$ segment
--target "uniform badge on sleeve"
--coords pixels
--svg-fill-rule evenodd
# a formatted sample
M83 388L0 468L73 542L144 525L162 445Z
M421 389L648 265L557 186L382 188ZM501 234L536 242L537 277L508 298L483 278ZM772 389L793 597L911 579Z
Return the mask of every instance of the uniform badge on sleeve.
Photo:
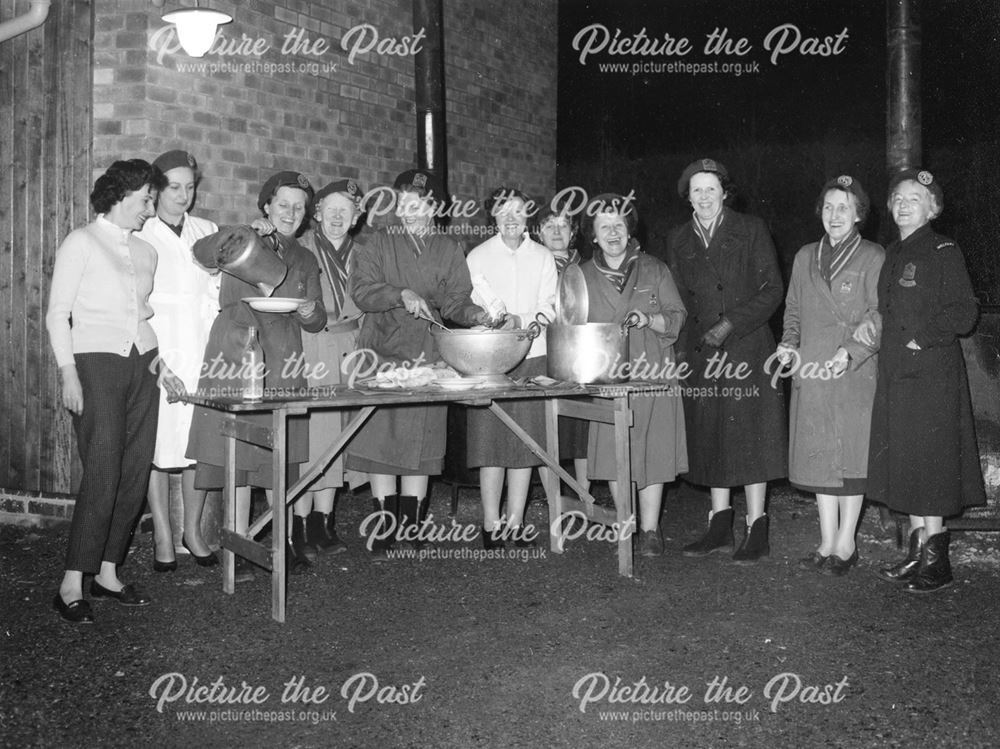
M904 287L909 288L916 286L915 276L916 272L916 266L912 263L907 263L904 268L901 278L899 280L899 284Z
M852 290L853 286L851 280L845 280L841 282L840 291L841 294L850 294Z

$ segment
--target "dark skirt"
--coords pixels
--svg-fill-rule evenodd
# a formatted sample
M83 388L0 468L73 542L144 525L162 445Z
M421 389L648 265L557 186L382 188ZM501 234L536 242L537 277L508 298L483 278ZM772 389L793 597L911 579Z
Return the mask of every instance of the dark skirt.
M498 466L509 468L522 468L538 466L543 464L499 418L486 407L470 407L467 412L468 425L467 440L467 467ZM505 411L534 439L543 447L545 446L545 410L543 402L536 400L503 400L496 403ZM512 378L523 378L546 374L546 356L528 358L508 374Z
M378 408L361 429L357 432L346 450L345 468L359 472L389 475L437 475L441 473L445 449L447 426L447 406L395 406Z
M853 496L865 494L867 487L867 479L863 478L844 478L841 487L818 487L810 486L794 482L789 482L796 488L807 493L821 494L835 496Z
M571 417L560 417L558 425L559 441L559 460L580 459L585 459L587 455L589 428L589 422L585 420Z

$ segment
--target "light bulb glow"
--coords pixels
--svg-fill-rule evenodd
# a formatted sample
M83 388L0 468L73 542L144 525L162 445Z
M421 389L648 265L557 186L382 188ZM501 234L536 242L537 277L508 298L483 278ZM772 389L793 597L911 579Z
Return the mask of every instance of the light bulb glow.
M226 13L200 8L186 8L167 13L162 16L164 22L176 24L178 39L185 52L192 57L202 57L208 52L215 38L218 26L231 22L233 18Z

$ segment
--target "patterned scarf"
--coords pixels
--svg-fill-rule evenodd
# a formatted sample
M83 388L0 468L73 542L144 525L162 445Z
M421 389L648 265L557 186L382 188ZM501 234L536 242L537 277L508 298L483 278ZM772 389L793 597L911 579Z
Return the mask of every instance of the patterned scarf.
M634 238L630 238L627 244L625 258L617 270L608 266L602 251L594 252L593 259L596 268L609 280L619 293L621 294L636 264L641 251L638 241Z
M558 274L561 275L569 265L577 265L581 262L581 257L579 253L576 249L571 249L567 256L553 253L553 257L556 264Z
M714 234L723 221L724 214L724 210L720 210L719 214L713 219L706 228L696 214L692 219L692 223L696 234L707 250Z
M856 227L836 245L832 245L828 235L824 235L818 244L817 253L817 258L821 274L828 286L832 286L832 280L846 265L851 259L860 245L861 237Z
M352 237L346 235L339 251L338 251L318 226L314 233L315 240L322 262L324 273L329 282L338 312L343 309L346 296L346 291L351 252L354 243Z

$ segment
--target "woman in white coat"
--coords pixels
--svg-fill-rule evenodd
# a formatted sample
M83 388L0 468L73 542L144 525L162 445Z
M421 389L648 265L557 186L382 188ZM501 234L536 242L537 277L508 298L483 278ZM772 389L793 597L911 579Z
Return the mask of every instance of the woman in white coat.
M160 345L160 355L169 368L181 378L190 393L197 389L201 364L210 329L219 308L219 277L211 275L193 259L191 247L198 240L219 230L213 222L189 215L200 176L195 158L184 150L172 150L161 155L153 162L167 177L167 187L158 194L156 217L146 222L138 236L154 247L158 257L153 289L149 301L154 313L150 321ZM168 499L170 473L181 471L184 525L181 543L201 566L217 565L218 559L202 538L200 524L206 492L194 488L194 461L185 457L193 411L193 405L167 402L166 392L161 390L155 449L148 491L148 501L154 524L154 571L168 572L176 569Z

